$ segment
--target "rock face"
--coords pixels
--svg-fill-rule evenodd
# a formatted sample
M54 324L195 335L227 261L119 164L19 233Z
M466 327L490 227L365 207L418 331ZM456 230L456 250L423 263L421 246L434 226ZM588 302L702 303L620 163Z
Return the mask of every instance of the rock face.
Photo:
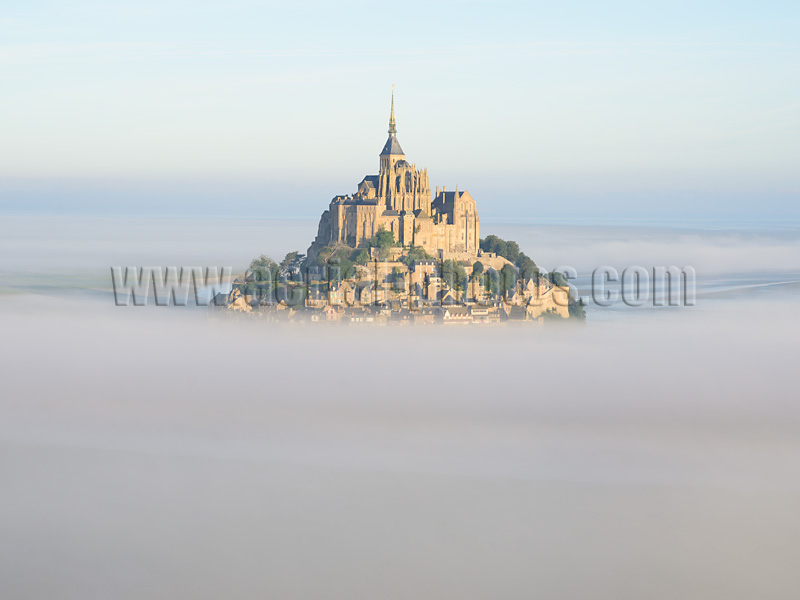
M480 223L475 201L467 191L450 191L437 189L432 201L427 171L408 162L396 136L393 98L387 140L380 154L379 175L365 175L354 194L334 197L328 209L321 216L317 236L307 253L310 259L314 259L324 246L344 245L354 248L365 247L381 228L392 232L396 241L404 247L419 246L438 259L474 260L479 256Z

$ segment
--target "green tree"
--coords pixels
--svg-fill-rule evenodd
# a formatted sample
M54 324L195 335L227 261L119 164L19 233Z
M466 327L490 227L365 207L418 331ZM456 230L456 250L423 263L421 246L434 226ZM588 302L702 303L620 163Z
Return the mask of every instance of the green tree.
M561 322L563 319L556 309L551 308L544 311L539 317L545 322Z
M564 273L556 272L552 272L548 274L548 278L550 282L557 286L564 287L568 287L568 281Z
M406 254L400 259L407 267L411 268L416 261L423 260L431 260L434 258L429 254L420 246L412 246Z
M365 265L369 262L370 258L369 252L364 248L354 251L350 259L354 264Z
M396 290L401 290L404 288L400 284L404 282L406 271L398 267L394 267L392 270L391 282Z
M540 270L534 261L522 253L520 253L520 257L516 264L520 271L520 278L524 280L531 278L538 278L540 274Z
M485 252L491 252L504 257L507 253L507 246L506 242L497 236L493 235L489 235L484 239L480 240L480 248Z
M393 232L387 230L381 226L375 236L370 241L370 246L378 249L378 256L379 260L384 261L388 259L390 254L389 249L397 244Z
M471 280L479 280L484 271L484 266L482 262L476 261L472 267Z
M339 281L353 277L355 272L355 268L353 262L346 258L338 256L332 256L328 261L326 266L331 281Z
M488 294L495 295L499 293L501 284L501 276L494 268L490 268L483 274L483 283Z
M491 252L508 260L517 266L523 278L538 276L539 269L533 260L520 250L519 245L514 241L506 241L494 235L490 235L480 241L480 248L485 252Z
M286 254L285 258L280 262L279 269L282 275L298 270L305 259L305 255L297 251L293 251Z
M262 255L252 260L245 275L245 283L239 286L240 292L247 295L253 296L254 303L258 303L262 299L271 299L275 289L279 272L279 267L272 259L265 255Z
M505 258L513 263L517 263L520 257L521 252L518 244L514 241L505 241L506 245L506 253L504 256Z
M443 261L442 268L442 279L451 289L457 292L462 291L466 289L467 276L464 268L461 264L451 259Z
M371 239L370 244L372 247L385 248L395 246L396 242L395 241L394 233L385 229L382 225L375 236Z
M329 246L325 246L319 250L315 258L312 263L313 266L322 267L326 265L329 258L333 252L333 248Z
M269 257L265 255L261 255L251 261L248 270L248 274L251 274L256 281L272 280L278 269L278 265Z
M505 294L507 291L515 289L518 277L518 273L514 266L507 264L501 268L500 276L501 294Z
M568 309L570 317L579 320L586 320L585 304L582 298L579 298L578 301L571 299L568 305Z

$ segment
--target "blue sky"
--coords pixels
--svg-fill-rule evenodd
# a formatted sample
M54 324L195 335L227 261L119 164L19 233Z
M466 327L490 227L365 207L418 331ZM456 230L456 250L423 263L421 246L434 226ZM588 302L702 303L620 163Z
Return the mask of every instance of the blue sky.
M407 2L25 2L4 2L0 26L0 212L145 213L315 218L334 194L351 192L364 174L375 172L386 133L390 87L396 83L398 134L410 160L429 169L432 185L468 188L478 200L484 218L611 218L800 219L800 10L795 2L703 2Z

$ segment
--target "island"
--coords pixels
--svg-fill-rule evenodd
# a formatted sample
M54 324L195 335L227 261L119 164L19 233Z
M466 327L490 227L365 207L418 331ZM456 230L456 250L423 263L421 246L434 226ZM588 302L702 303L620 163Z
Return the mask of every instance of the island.
M397 138L394 98L392 93L388 137L380 153L378 175L365 175L352 195L336 195L320 218L317 235L305 253L289 252L279 264L265 255L255 258L244 275L234 280L230 293L218 295L214 303L231 311L272 320L361 323L497 323L509 321L550 322L585 320L584 302L572 295L563 273L545 273L512 241L489 235L482 239L476 201L467 190L430 189L428 172L409 162Z

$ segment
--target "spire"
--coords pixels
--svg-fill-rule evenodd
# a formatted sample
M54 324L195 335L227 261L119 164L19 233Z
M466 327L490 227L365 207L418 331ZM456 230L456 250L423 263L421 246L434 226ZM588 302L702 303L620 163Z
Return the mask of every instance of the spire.
M389 123L388 138L380 154L381 156L396 155L404 157L405 155L396 137L396 124L394 110L394 95L392 89L392 98L391 111Z
M394 83L392 87L391 113L390 116L388 133L394 135L392 134L396 134L396 125L394 109Z

